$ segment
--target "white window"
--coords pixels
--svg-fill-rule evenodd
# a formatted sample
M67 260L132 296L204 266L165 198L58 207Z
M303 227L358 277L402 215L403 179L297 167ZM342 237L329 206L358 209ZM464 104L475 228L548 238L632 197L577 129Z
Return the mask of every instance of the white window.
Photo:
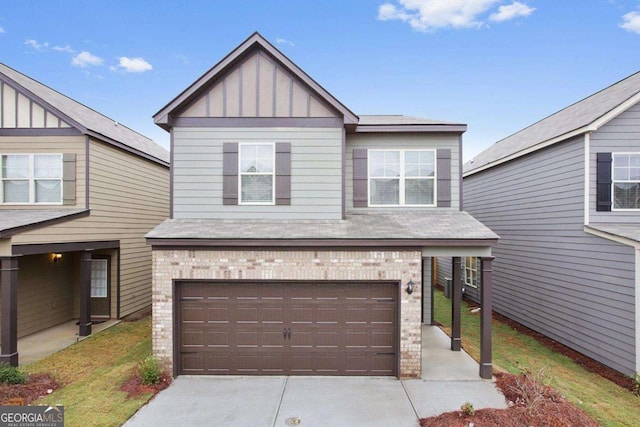
M275 156L275 144L271 143L241 143L239 146L239 165L240 177L239 181L240 199L240 204L274 204Z
M613 210L619 210L640 209L640 153L613 153Z
M62 155L58 154L11 154L2 156L2 189L1 194L3 204L60 204L62 200Z
M464 259L463 272L463 281L465 285L474 288L478 287L478 257L467 257Z
M368 154L369 164L369 206L435 206L435 178L436 174L435 159L435 150L369 150Z
M107 298L108 280L108 263L106 259L92 259L91 262L91 298Z

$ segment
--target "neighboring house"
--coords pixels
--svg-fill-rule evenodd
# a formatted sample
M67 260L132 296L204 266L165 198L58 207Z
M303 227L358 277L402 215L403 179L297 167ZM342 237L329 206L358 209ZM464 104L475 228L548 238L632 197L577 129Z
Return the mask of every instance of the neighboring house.
M626 375L640 372L640 73L631 76L548 117L494 144L464 166L464 208L501 236L500 244L494 249L494 310ZM465 286L471 298L475 298L480 284L471 282ZM441 266L448 267L448 261L442 259ZM441 270L441 278L450 272Z
M169 153L147 138L36 81L0 63L0 163L2 184L0 188L1 332L1 361L17 365L17 338L75 319L79 319L79 336L91 334L91 321L125 317L151 305L151 252L143 235L169 216Z
M171 132L172 174L171 190L172 216L146 236L153 248L154 268L153 313L153 352L174 375L187 374L384 375L418 378L421 374L421 317L431 322L430 262L433 255L484 256L487 281L495 234L460 209L461 136L467 125L397 116L357 116L256 32L155 115L154 122ZM491 378L490 327L485 323L482 376ZM459 327L454 330L453 349L460 350Z

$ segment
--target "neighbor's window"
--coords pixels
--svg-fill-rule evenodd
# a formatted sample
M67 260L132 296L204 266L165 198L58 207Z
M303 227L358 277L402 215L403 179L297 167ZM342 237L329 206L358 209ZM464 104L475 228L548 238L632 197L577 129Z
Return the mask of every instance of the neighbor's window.
M62 202L62 155L58 154L13 154L9 155L2 155L2 202L20 204L58 204Z
M463 278L464 284L470 287L474 288L478 287L478 257L466 257L464 261L463 270Z
M265 143L247 144L241 143L239 147L240 178L239 183L241 196L239 201L244 204L274 204L274 175L275 167L274 163L275 153L275 144L271 143Z
M435 202L435 150L369 150L369 206L433 206Z
M640 209L640 153L629 153L621 154L613 153L613 209Z

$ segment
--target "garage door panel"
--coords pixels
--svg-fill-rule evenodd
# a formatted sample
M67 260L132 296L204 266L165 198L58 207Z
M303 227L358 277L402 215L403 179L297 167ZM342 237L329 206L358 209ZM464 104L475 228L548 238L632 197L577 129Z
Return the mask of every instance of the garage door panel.
M397 283L299 283L180 283L178 290L180 297L180 373L187 374L310 375L394 375L396 370L397 346Z

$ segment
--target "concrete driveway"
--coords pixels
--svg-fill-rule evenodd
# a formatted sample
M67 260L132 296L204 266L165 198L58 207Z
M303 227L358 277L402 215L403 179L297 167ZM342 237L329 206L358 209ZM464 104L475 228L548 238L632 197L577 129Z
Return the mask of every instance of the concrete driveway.
M445 381L399 380L391 378L317 377L211 377L179 376L168 389L162 392L124 425L128 427L157 426L230 426L265 427L298 425L303 426L391 426L417 426L419 418L430 416L457 409L468 400L477 409L484 407L506 407L504 399L491 381Z

